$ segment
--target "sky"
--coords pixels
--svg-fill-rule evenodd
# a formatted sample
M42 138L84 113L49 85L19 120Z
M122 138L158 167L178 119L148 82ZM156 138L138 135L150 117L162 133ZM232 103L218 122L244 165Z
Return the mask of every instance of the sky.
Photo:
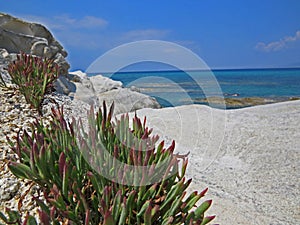
M68 52L67 60L71 63L71 70L81 69L85 71L91 63L104 53L120 45L135 41L146 40L161 40L175 43L187 48L197 55L211 68L216 69L249 68L300 67L300 0L190 0L186 1L172 0L131 0L127 1L115 0L106 1L100 0L28 0L24 1L18 0L0 0L0 11L30 21L41 23L47 27Z

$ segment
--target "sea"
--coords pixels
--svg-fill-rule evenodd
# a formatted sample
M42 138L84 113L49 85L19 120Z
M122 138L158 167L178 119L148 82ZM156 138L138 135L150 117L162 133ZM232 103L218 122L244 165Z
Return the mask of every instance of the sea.
M240 69L201 71L147 71L131 72L103 73L101 74L115 80L121 81L125 87L129 87L140 92L154 97L164 107L176 106L190 104L206 104L203 99L210 97L216 97L238 99L253 98L272 99L275 101L294 99L300 98L300 68L291 68L287 69ZM88 74L91 76L96 74Z

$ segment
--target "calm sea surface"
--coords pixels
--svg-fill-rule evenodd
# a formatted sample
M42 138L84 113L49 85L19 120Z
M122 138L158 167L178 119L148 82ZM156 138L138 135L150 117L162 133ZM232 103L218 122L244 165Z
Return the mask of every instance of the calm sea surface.
M196 71L185 72L181 71L136 72L123 72L112 74L103 74L113 79L121 81L125 87L136 86L141 92L154 97L164 106L174 106L194 103L196 99L215 96L223 96L227 98L241 98L250 97L273 98L300 97L300 68L298 69L254 69L232 70Z

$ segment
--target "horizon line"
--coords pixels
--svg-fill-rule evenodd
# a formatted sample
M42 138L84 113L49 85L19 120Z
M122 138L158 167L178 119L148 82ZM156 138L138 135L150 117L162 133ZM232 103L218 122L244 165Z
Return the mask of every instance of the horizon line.
M178 69L160 70L150 70L152 69L146 70L138 70L120 71L115 72L109 71L104 71L94 72L91 74L101 73L105 74L110 73L130 73L149 72L172 72L185 71L189 72L204 71L221 71L248 70L287 70L300 69L300 65L299 67L265 67L259 68L261 67L253 68L222 68L204 69L192 69L182 70ZM73 71L76 71L81 69L77 69ZM84 70L83 72L85 72Z

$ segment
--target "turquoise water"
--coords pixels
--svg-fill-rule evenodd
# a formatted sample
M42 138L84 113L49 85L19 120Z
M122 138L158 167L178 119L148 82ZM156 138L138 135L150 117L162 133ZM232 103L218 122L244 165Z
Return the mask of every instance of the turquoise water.
M196 71L185 72L181 71L136 72L123 72L112 74L103 74L123 83L125 87L135 86L139 88L141 92L154 97L164 106L174 106L187 104L191 104L198 98L204 98L208 96L223 96L229 98L259 97L266 98L273 98L300 97L300 68L298 69L254 69L232 70Z

